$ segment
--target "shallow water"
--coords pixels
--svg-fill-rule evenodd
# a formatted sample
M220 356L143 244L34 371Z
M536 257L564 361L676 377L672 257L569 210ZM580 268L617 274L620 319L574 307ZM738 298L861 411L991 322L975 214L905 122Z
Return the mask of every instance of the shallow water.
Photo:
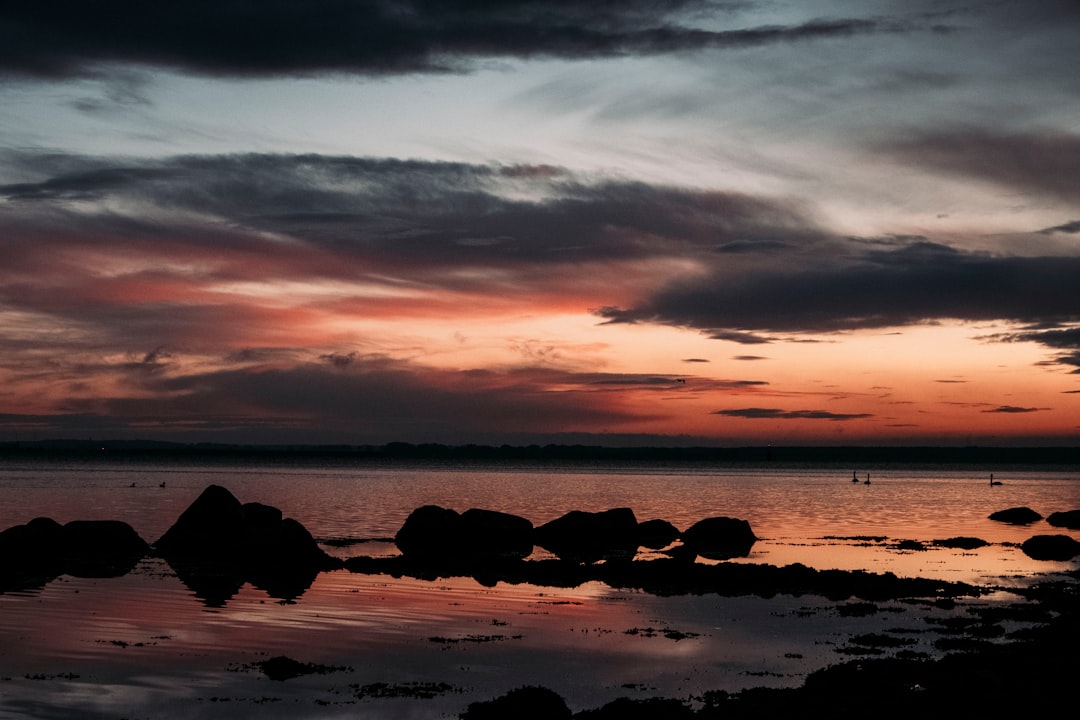
M660 597L590 583L573 589L501 584L489 589L468 578L430 582L340 571L321 574L302 596L286 604L247 584L221 608L206 607L160 560L147 559L125 577L101 579L62 577L36 590L0 594L0 717L296 717L453 718L473 700L487 699L524 684L544 684L565 696L574 710L598 706L620 695L691 698L711 689L798 685L815 668L847 659L852 634L903 631L911 650L934 653L926 615L945 611L888 602L867 617L850 617L821 597L725 598L711 595ZM747 519L760 539L744 562L805 565L933 577L1005 588L1076 564L1033 562L1014 545L1034 534L1063 532L1042 522L1020 528L986 520L992 511L1025 504L1043 514L1080 507L1080 474L1053 472L996 473L1004 485L990 488L987 474L953 470L883 470L872 472L872 485L850 483L850 471L608 466L564 467L272 465L163 465L108 463L0 465L0 529L43 515L59 520L123 519L150 542L157 539L208 484L224 485L241 500L274 504L322 539L391 537L412 509L429 502L461 510L482 507L520 514L539 524L572 510L631 506L640 521L660 516L683 528L706 516L727 515ZM254 665L277 654L322 665L323 672L282 682L270 680ZM975 535L993 544L977 550L897 551L896 540L929 540ZM365 543L326 548L340 556L393 552L389 544ZM971 606L1017 599L1007 592L964 600L954 614Z

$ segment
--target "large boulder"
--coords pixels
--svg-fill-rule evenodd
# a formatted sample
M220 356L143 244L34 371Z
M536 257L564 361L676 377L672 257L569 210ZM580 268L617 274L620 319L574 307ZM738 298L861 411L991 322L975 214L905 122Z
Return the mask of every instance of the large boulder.
M988 516L989 519L1010 524L1023 525L1030 524L1042 519L1043 516L1037 512L1027 507L1016 507L995 512Z
M427 505L414 509L395 536L395 542L402 554L412 559L438 561L472 562L501 559L522 559L531 554L533 547L532 535L533 527L530 521L517 515L486 509L470 509L460 514L453 510L434 505Z
M1024 553L1033 559L1040 560L1067 561L1080 554L1080 542L1067 535L1059 534L1055 535L1040 535L1034 536L1022 543L1021 548Z
M528 519L508 513L484 509L470 509L461 514L462 532L462 540L467 554L473 557L490 557L506 559L522 559L529 556L533 550L533 524Z
M324 552L307 529L296 520L283 517L280 509L259 503L242 504L226 488L210 484L154 545L157 554L164 557L180 578L196 595L212 606L222 606L246 581L263 589L272 597L290 600L304 593L321 570L340 567L342 563Z
M702 519L682 533L683 544L698 555L711 559L720 560L747 556L757 539L748 521L724 516Z
M577 562L594 562L601 560L633 559L638 547L638 524L631 508L615 508L606 511L594 512L575 510L536 528L534 532L534 542L562 559Z
M126 522L114 520L70 521L63 526L61 534L64 552L64 567L67 574L84 577L114 577L128 573L150 550L149 544Z
M452 545L458 542L462 530L461 515L454 510L434 505L425 505L413 510L395 535L395 543L404 556L421 559L437 559L451 557L457 552Z
M1068 511L1051 513L1047 518L1047 522L1051 525L1057 527L1062 527L1075 530L1080 530L1080 509Z
M0 588L47 582L62 574L84 577L115 577L128 573L149 550L149 545L125 522L108 520L74 521L62 525L50 518L41 517L0 532Z
M680 537L680 531L671 523L662 519L652 519L638 524L638 542L640 547L657 550L667 547Z

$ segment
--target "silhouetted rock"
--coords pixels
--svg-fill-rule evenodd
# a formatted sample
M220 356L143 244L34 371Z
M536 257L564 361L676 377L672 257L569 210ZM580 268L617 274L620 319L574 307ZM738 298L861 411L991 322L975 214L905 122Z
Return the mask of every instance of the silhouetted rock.
M719 560L747 556L757 539L747 521L734 518L720 516L705 519L696 523L682 533L682 543L702 557Z
M638 524L631 508L616 508L599 512L573 510L558 518L536 528L534 532L534 542L562 559L577 562L595 562L599 560L628 559L635 555L638 547Z
M652 519L638 524L638 546L653 549L661 549L668 546L680 537L680 531L668 521L660 519Z
M932 541L935 546L962 549L974 549L988 545L989 543L981 538L971 537L955 537L951 538Z
M1057 527L1062 527L1075 530L1080 529L1080 509L1061 512L1055 512L1047 517L1047 522L1051 525Z
M461 516L461 528L463 549L466 554L475 558L495 557L502 558L524 558L530 555L533 549L533 525L531 521L516 515L485 509L468 509Z
M1058 535L1040 535L1034 536L1022 543L1021 548L1024 553L1033 559L1042 560L1067 561L1080 554L1080 542L1067 535L1056 534Z
M235 594L246 580L274 597L290 600L305 592L320 570L340 567L342 563L326 554L303 525L294 519L282 517L280 509L259 503L242 504L225 488L212 484L182 513L178 519L155 544L156 552L166 559L186 585L209 605L220 606Z
M72 521L63 526L49 518L36 518L23 525L14 526L0 532L0 589L41 585L62 574L84 577L115 577L128 573L149 550L148 544L126 523L119 521Z
M990 515L989 519L1006 523L1020 525L1032 523L1042 519L1042 515L1031 509L1026 507L1016 507L1005 510L995 512Z
M453 510L433 505L427 505L416 509L410 514L395 536L395 543L404 555L414 559L425 559L439 563L474 563L497 559L521 559L531 554L533 547L532 537L533 525L529 520L516 515L485 509L470 509L460 514Z
M114 520L97 520L93 521L72 521L64 525L61 532L65 573L82 577L114 577L123 575L130 571L150 550L149 544L139 536L133 528L125 522Z
M395 543L403 555L410 557L439 559L454 555L458 550L452 546L458 543L462 530L461 515L454 510L434 505L426 505L413 510L395 536Z
M465 711L458 716L462 720L555 720L568 719L574 717L564 701L555 691L542 687L528 686L509 691L504 695L489 701L472 702Z
M239 550L246 532L243 506L226 488L216 485L209 485L179 517L176 521L154 545L158 553L166 557L179 557L219 556L223 553L233 554Z

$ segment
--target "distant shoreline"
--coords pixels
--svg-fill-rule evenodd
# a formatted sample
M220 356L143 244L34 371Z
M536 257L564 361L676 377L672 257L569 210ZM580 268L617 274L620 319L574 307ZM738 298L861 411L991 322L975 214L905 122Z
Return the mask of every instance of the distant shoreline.
M594 445L544 445L510 446L391 443L383 445L274 445L203 443L180 443L132 440L46 440L0 443L0 459L79 460L107 458L111 461L298 461L374 462L551 464L584 463L630 463L670 465L805 466L843 467L855 470L893 466L976 466L993 470L1010 467L1035 466L1042 468L1080 469L1080 447L803 446L681 447L614 447Z

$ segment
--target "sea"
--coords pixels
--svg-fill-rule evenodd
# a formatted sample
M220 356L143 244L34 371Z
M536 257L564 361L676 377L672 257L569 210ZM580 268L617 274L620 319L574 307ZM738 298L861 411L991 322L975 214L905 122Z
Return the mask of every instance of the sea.
M358 461L340 457L124 459L0 456L0 530L43 516L62 522L93 519L124 520L152 544L209 485L223 485L241 501L274 505L304 525L329 553L339 557L395 555L393 536L414 508L432 504L454 509L485 508L520 515L539 525L571 511L631 507L639 521L662 518L683 529L708 516L745 518L758 538L749 555L729 562L806 566L821 570L856 570L975 584L984 591L950 606L899 600L879 603L869 612L846 612L859 598L838 601L815 595L721 596L707 593L663 596L591 582L570 588L501 582L487 586L469 577L428 580L336 570L322 573L298 597L280 598L247 584L223 602L206 603L162 559L147 557L125 576L109 578L59 577L37 587L0 592L0 718L367 718L381 720L455 718L471 704L531 684L558 692L575 712L622 698L668 697L699 705L714 691L797 686L815 669L883 651L858 644L858 639L890 634L900 640L892 651L941 655L939 621L988 605L1022 602L1016 590L1075 570L1079 561L1037 561L1024 554L1019 545L1035 534L1080 534L1046 524L1010 525L988 519L997 510L1025 506L1043 515L1080 508L1080 467L778 464L615 462ZM266 673L267 661L281 655L303 664L309 671L282 681ZM989 544L972 550L943 547L934 540L979 537Z

